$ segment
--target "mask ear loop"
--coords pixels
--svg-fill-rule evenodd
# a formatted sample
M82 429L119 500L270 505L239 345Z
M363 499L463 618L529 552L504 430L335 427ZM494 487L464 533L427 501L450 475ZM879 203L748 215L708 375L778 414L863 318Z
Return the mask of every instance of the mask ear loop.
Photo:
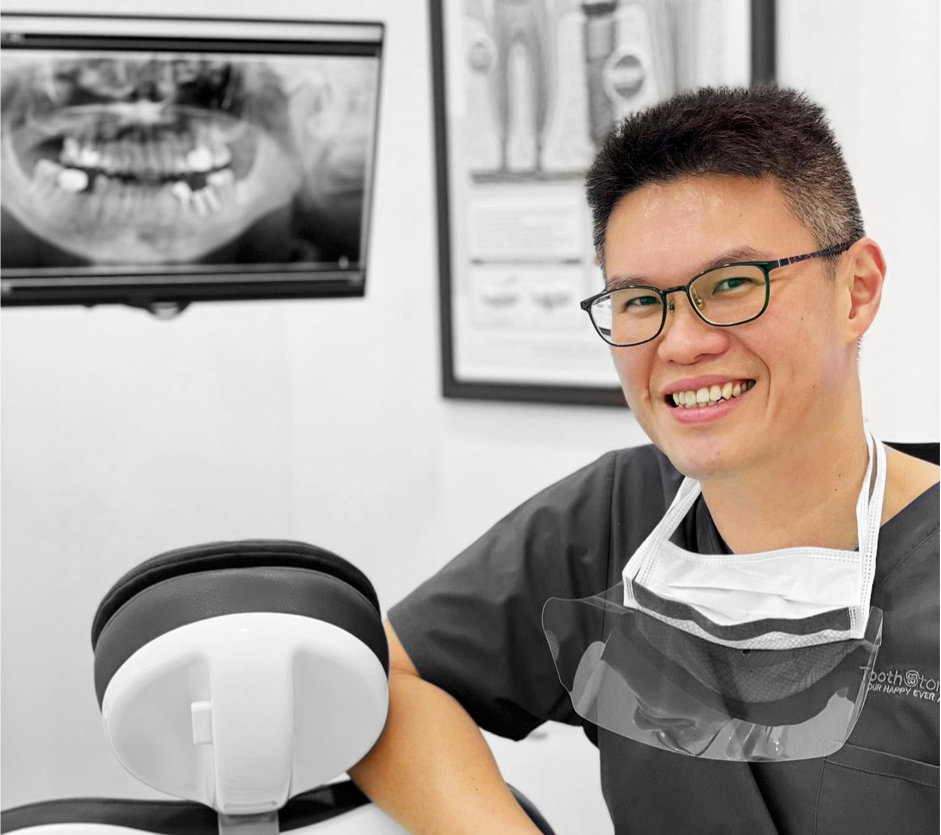
M622 571L622 578L624 589L624 606L634 601L633 582L643 583L653 569L653 561L647 559L648 553L661 541L669 538L692 507L694 502L701 492L701 484L694 479L685 476L666 513L629 560Z
M869 449L869 462L857 506L858 548L860 556L860 594L859 609L855 613L851 608L851 627L854 636L861 637L867 625L883 505L886 476L885 446L868 431L867 438Z

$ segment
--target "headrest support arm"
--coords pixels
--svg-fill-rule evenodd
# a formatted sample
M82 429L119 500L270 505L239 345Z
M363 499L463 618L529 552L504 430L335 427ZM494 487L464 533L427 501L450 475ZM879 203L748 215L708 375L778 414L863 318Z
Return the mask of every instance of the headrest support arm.
M233 816L222 814L218 814L218 827L219 835L279 835L280 831L278 813L273 812L254 815L243 815Z

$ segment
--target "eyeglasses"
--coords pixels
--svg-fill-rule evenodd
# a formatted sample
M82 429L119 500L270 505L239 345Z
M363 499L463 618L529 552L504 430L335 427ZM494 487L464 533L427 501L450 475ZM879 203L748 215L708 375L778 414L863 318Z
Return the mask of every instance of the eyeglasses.
M668 299L669 294L683 291L697 315L706 323L718 327L730 327L752 321L760 316L767 308L770 296L770 271L781 267L815 258L839 254L846 251L855 241L851 241L814 252L772 261L755 261L734 263L707 270L693 277L687 284L663 289L645 285L634 285L604 291L581 302L580 306L588 313L595 329L606 342L615 347L625 347L639 345L655 339L662 331L666 320L667 309L674 310L674 301Z

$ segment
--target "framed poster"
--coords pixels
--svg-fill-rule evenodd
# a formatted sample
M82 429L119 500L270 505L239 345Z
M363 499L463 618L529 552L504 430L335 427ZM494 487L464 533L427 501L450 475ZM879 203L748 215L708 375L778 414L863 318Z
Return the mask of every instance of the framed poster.
M0 273L3 305L124 303L167 313L196 301L364 295L378 115L383 25L292 21L66 15L4 15L0 64L3 92L0 147L3 169Z
M740 86L774 80L774 0L447 0L430 0L436 145L443 391L445 397L590 404L625 405L607 347L597 336L578 302L601 289L604 283L592 249L590 215L584 195L584 176L601 141L618 120L684 89L710 85Z

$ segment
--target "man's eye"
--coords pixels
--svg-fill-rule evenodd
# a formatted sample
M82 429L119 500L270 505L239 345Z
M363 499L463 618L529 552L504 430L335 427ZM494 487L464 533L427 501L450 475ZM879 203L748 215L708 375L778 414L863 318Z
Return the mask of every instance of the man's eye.
M625 301L624 307L628 309L632 308L637 309L643 308L655 305L659 305L659 297L651 295L649 296L636 296Z
M748 277L730 277L720 281L713 287L713 293L719 293L726 292L746 287L756 286L757 281Z

